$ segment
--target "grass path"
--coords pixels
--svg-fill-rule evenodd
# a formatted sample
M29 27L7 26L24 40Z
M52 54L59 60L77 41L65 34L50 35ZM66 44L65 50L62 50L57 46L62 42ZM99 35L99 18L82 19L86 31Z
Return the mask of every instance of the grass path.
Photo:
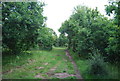
M74 72L74 67L73 65L67 56L66 57L65 50L67 48L55 48L51 51L47 51L35 50L29 51L27 52L31 54L22 54L18 56L14 56L10 57L12 56L3 57L3 79L53 79L57 78L64 79L76 79L76 75L77 77L75 70Z
M107 79L117 79L119 74L118 69L118 67L108 64L107 63L107 68L109 73L108 74L110 75L102 76L98 77L88 74L88 68L89 60L87 60L80 58L75 54L71 51L69 50L71 54L69 54L67 50L65 53L66 48L62 48L58 47L57 48L53 48L53 50L51 51L42 51L38 49L29 51L26 52L28 53L25 53L17 55L2 55L2 78L5 79L58 79L56 78L63 79L80 79L84 78L84 80L87 79L94 79L98 78ZM82 74L82 78L81 76Z

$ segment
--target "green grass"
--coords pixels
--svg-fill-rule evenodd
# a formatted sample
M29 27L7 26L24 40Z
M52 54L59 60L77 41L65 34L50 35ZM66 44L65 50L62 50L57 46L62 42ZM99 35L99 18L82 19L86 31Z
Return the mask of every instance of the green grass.
M63 73L65 72L71 74L75 74L74 71L73 66L66 56L64 50L67 48L62 48L58 47L56 48L55 48L51 51L42 51L37 49L35 50L32 49L31 51L27 51L27 53L25 53L18 55L6 55L8 56L3 55L2 64L3 62L3 74L4 72L3 77L5 79L38 79L35 76L40 73L44 78L49 79L55 78L56 77L51 77L46 74L46 73L51 71L49 70L54 67L56 67L56 70L52 72L53 74L56 73ZM41 69L39 69L37 68L40 67L45 67ZM67 77L67 79L70 78L76 78L74 77ZM47 63L48 63L48 65L44 65Z
M50 69L54 67L56 67L55 71L52 72L53 74L58 73L62 73L75 74L73 66L68 58L65 54L65 51L63 51L67 48L63 48L57 47L58 48L53 48L53 50L51 51L45 51L37 49L33 49L30 51L25 52L19 55L6 55L8 56L3 55L2 61L3 69L2 68L4 75L3 73L3 78L6 79L36 79L38 78L34 77L40 73L41 75L42 76L47 79L57 79L59 78L49 76L46 73L50 72ZM116 79L118 78L118 67L114 65L108 63L107 65L108 75L104 76L97 77L92 75L88 74L88 67L89 61L85 59L79 57L71 51L70 50L70 54L71 54L79 69L81 74L84 79ZM76 77L66 77L68 78L63 78L66 79L76 79ZM36 69L39 67L45 67L41 69ZM45 65L45 63L48 63L48 65Z
M109 63L106 63L107 68L106 68L108 72L108 75L100 76L99 77L94 75L89 74L88 72L89 64L89 60L85 59L83 59L83 58L78 56L78 55L74 53L70 50L70 54L71 54L78 67L79 71L80 69L81 76L85 79L118 79L119 72L118 71L118 64L117 66Z

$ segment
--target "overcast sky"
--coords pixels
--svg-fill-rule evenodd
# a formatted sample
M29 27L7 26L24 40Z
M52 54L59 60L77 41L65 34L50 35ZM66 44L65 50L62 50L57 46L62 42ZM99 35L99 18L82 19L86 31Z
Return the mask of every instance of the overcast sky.
M48 4L44 7L44 16L48 17L47 18L47 22L46 20L47 26L48 27L49 27L53 29L57 34L58 36L59 34L58 30L61 26L62 22L63 22L67 19L69 18L73 11L74 7L76 7L78 5L83 5L87 6L91 8L95 8L98 7L98 9L100 12L100 13L105 15L106 14L105 11L105 7L104 5L108 4L108 0L41 0L46 3L44 4Z

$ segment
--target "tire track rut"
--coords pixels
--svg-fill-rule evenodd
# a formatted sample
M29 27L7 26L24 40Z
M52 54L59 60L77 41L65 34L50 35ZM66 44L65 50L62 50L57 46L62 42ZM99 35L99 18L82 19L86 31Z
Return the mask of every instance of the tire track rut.
M78 69L76 64L73 59L68 50L65 50L66 54L66 55L70 60L74 67L74 70L76 74L77 79L82 79L82 81L83 81L83 79L80 74L80 71Z

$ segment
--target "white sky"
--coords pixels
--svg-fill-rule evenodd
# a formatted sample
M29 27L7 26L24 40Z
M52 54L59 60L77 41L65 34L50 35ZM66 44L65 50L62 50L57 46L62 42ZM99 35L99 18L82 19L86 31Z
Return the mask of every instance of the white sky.
M58 36L59 34L58 30L61 26L62 22L63 22L67 19L69 18L73 11L74 7L76 7L78 5L84 5L89 7L92 8L98 7L98 9L100 12L100 13L105 15L106 14L105 11L105 7L104 5L108 4L108 0L38 0L41 1L45 2L45 4L47 4L44 8L44 16L48 17L47 18L47 22L46 20L47 26L47 27L52 28L57 34Z

